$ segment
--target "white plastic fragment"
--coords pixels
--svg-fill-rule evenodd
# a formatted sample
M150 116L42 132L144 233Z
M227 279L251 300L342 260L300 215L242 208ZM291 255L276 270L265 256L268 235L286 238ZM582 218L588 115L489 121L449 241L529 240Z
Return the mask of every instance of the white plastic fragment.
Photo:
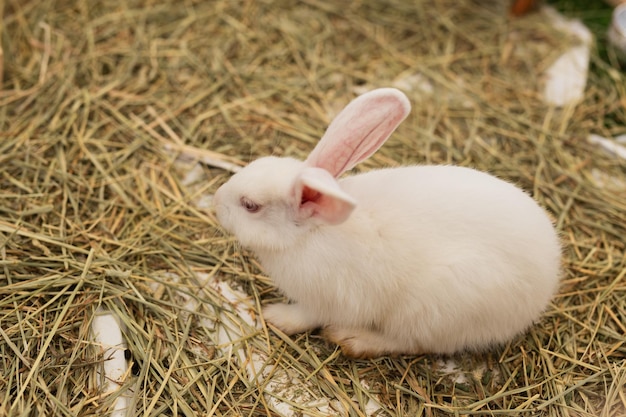
M545 74L544 101L549 104L560 107L580 102L583 98L587 80L592 39L592 35L588 28L578 19L567 19L553 8L544 6L543 11L551 20L555 28L579 38L581 44L571 48L562 55L547 69Z
M213 197L215 197L211 194L201 194L195 201L195 206L200 209L205 210L209 210L212 208L213 204Z
M609 42L614 48L619 58L626 62L626 3L622 3L615 8L612 15L612 21L607 34Z
M197 160L207 165L235 173L241 170L242 166L224 159L222 155L209 150L203 149L181 144L169 143L164 143L164 149L169 152L179 152L181 156Z
M126 349L126 344L123 338L118 319L113 312L98 309L92 321L91 329L93 336L94 343L102 348L104 361L103 366L103 374L99 375L100 385L104 394L111 394L120 389L124 382L124 378L127 374L128 366L124 353ZM128 414L128 410L130 403L130 398L126 393L122 393L117 398L110 417L124 417Z
M367 416L371 416L376 415L384 408L375 398L370 397L365 405L365 412ZM368 390L370 389L370 384L365 380L361 378L360 383L362 387ZM356 402L356 397L351 398Z
M626 178L622 178L615 176L609 174L597 168L593 168L590 172L591 179L592 179L597 187L606 189L617 192L622 192L626 191Z
M416 91L426 96L434 95L434 88L433 84L429 81L427 77L419 73L404 75L396 79L392 84L392 86L401 90L406 91Z
M471 379L477 380L481 380L487 372L491 372L495 377L499 378L500 374L497 369L490 368L485 360L477 364L471 369L464 369L453 357L445 360L439 359L436 363L442 375L444 375L456 384L469 384Z
M448 359L444 361L443 359L438 359L437 364L443 374L449 377L454 383L463 384L468 382L466 377L463 372L460 371L458 363L453 359Z
M623 159L626 159L626 147L620 143L626 143L626 135L621 135L614 139L608 139L599 135L594 134L590 134L587 140L591 143L599 146L609 153Z
M190 167L188 168L185 177L181 181L182 185L189 186L202 180L204 175L204 171L199 163L195 163ZM179 160L175 161L178 163Z

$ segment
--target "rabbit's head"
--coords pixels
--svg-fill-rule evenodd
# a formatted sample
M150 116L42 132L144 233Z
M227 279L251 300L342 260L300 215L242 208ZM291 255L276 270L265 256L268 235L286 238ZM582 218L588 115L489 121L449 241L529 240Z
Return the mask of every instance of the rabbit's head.
M287 249L294 244L312 228L342 223L347 219L357 203L353 198L342 190L337 180L340 175L371 155L381 146L410 111L410 105L405 95L396 89L378 89L360 96L351 102L333 121L316 147L304 162L290 158L264 157L253 162L236 174L215 193L214 203L218 219L224 228L235 235L244 246L253 250L274 251Z

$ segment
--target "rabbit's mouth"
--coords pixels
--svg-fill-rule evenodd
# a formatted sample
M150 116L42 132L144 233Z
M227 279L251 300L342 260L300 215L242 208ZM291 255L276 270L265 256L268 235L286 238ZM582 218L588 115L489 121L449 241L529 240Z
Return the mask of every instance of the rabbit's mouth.
M229 233L233 233L231 221L230 222L231 217L229 208L225 205L221 204L217 205L218 204L214 205L216 217L219 223L223 229Z
M227 205L222 203L222 193L220 192L221 188L214 193L212 204L215 214L218 221L224 230L232 234L230 217L230 211Z

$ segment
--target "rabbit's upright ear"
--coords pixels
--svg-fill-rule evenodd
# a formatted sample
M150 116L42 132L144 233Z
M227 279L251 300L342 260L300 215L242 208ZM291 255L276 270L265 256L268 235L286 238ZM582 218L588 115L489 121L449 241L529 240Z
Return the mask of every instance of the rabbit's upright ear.
M292 193L296 214L296 221L302 221L312 218L317 219L326 224L338 224L344 222L349 216L356 206L355 200L341 189L333 176L326 170L312 167L307 167L303 171L294 182Z
M399 90L392 88L384 88L371 91L358 97L348 104L331 123L318 144L306 160L307 166L323 168L336 177L355 166L359 162L369 157L382 145L396 128L406 117L410 111L410 103L407 97Z

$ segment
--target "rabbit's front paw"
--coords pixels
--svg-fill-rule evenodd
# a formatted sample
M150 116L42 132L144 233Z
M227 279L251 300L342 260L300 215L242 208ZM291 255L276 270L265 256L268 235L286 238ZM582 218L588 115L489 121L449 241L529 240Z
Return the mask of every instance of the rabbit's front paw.
M415 354L419 353L419 349L405 349L394 340L383 334L371 330L361 329L346 328L334 326L329 326L324 329L322 335L327 339L341 347L343 354L349 357L357 359L363 359L379 357L387 354L394 355L405 353Z
M265 321L271 324L287 335L291 335L313 329L320 326L316 319L307 312L302 309L298 304L277 303L268 305L263 308L263 316Z

